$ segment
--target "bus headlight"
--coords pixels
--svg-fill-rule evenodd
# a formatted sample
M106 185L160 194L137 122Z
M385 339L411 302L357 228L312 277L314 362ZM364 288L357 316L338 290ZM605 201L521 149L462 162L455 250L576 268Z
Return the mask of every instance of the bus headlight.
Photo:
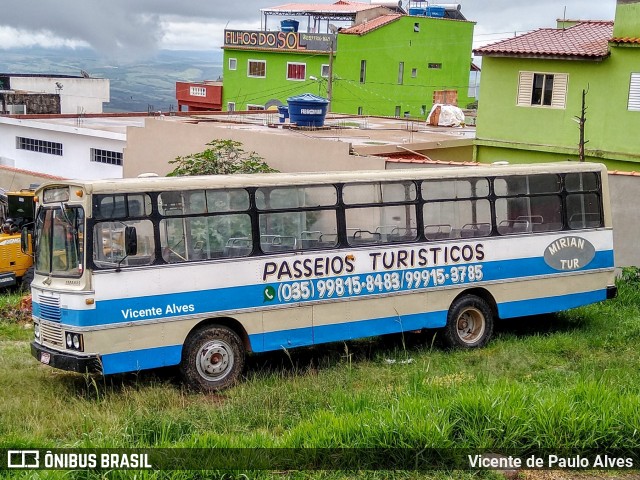
M39 340L40 338L40 327L39 323L34 323L34 334L35 338Z
M67 349L80 351L84 351L84 347L83 336L82 334L70 332L66 332L65 336L65 340Z

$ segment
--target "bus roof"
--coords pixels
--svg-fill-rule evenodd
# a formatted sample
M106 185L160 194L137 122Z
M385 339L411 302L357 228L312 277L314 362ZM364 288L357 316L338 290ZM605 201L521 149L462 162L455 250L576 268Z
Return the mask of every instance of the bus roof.
M168 177L154 177L96 180L77 180L51 181L41 186L39 190L54 186L72 185L84 188L87 193L106 193L201 189L257 187L303 185L384 181L395 181L421 179L438 179L514 175L546 173L581 172L595 172L606 171L606 166L598 163L580 163L567 161L551 163L506 165L502 164L480 165L473 167L420 168L385 170L366 170L351 172L337 171L319 172L250 174Z

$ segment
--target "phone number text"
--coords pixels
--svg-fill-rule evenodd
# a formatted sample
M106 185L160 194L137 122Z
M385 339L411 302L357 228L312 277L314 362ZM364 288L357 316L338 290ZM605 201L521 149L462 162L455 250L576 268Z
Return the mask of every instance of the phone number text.
M477 282L483 279L482 265L468 265L466 266L455 266L447 268L430 268L402 271L348 276L324 279L306 280L282 283L278 285L277 293L280 302L291 302L384 293L422 289L430 287L456 284Z

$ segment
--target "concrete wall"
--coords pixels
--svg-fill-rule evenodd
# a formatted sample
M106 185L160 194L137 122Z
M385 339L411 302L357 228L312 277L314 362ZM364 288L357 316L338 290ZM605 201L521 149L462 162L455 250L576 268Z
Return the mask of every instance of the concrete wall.
M61 108L59 95L51 94L38 94L16 93L2 93L0 96L1 108L3 112L16 113L15 111L12 112L9 106L25 106L25 114L59 114Z
M614 232L614 244L615 262L617 267L630 266L640 266L640 251L637 247L640 230L640 211L637 207L640 202L640 175L609 174L609 184Z
M122 152L125 144L125 138L124 134L78 127L74 127L58 124L41 122L34 120L0 117L0 165L52 175L70 178L88 179L105 178L122 178L122 166L112 165L91 161L91 148ZM16 137L21 137L52 142L61 143L63 147L63 156L18 149L16 147Z
M109 79L56 77L11 77L11 89L40 93L60 93L61 113L65 114L88 113L103 113L103 102L110 102L110 84ZM57 83L62 84L62 90L58 87Z
M245 129L222 127L216 124L204 122L197 124L190 124L150 118L146 120L145 128L128 127L127 132L127 145L124 151L124 177L134 177L142 173L151 172L164 176L175 168L168 163L177 157L206 150L206 143L214 139L229 139L241 142L246 152L256 151L271 167L283 172L379 169L385 169L385 162L384 158L349 155L350 145L345 142L323 140L300 136L280 135L274 132L263 133L250 126Z

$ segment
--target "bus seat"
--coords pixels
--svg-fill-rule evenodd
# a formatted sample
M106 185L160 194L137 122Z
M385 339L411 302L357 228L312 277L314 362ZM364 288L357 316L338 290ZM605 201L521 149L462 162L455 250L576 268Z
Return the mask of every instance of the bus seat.
M320 239L322 236L322 231L302 231L300 234L300 248L304 250L316 248L320 246Z
M466 238L485 237L490 235L491 231L491 224L482 222L480 223L469 223L464 225L460 231L460 238Z
M542 215L525 215L527 216L522 215L517 217L516 220L525 220L529 222L533 225L539 225L544 223L544 220Z
M530 222L528 220L520 219L507 219L499 222L498 228L498 232L503 235L523 233L531 232L532 231Z
M395 242L404 241L414 241L417 237L417 228L405 228L395 227L392 232L388 236L388 240Z
M319 241L319 246L322 247L332 247L336 245L337 243L337 237L338 239L337 233L330 233L328 234L324 233L320 236Z
M452 229L451 225L447 224L433 224L429 225L425 225L425 230L424 228L425 235L428 240L434 240L447 239L452 238Z
M367 230L356 230L350 238L350 243L355 245L362 244L372 244L379 243L381 239L381 234L378 232L371 232Z
M233 238L229 238L223 250L223 257L240 257L249 255L251 253L252 247L251 243L249 238L245 237L237 237Z
M593 228L601 226L601 217L599 213L583 212L585 213L576 213L571 215L569 219L569 224L570 228Z

